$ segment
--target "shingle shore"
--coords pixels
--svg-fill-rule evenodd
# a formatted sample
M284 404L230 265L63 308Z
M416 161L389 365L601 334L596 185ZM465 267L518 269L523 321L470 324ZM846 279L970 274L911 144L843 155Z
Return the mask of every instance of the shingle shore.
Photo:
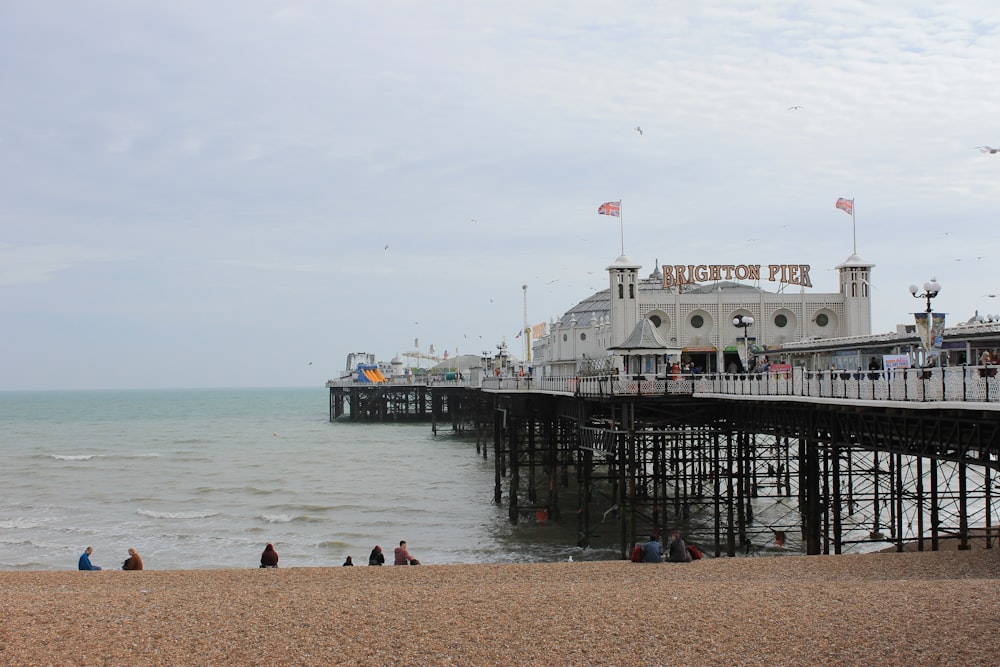
M504 565L424 565L417 567L292 568L243 570L52 572L0 572L0 665L708 665L1000 665L1000 549L987 550L833 556L708 559L688 564L637 564L621 561Z

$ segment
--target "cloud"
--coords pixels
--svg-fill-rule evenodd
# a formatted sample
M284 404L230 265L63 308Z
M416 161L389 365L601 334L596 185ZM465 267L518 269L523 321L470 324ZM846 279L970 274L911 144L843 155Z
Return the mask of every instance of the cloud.
M939 274L942 309L971 316L989 278L981 263L953 261L971 249L995 261L999 248L984 236L1000 203L1000 161L972 147L996 143L994 111L1000 104L1000 14L987 2L718 3L669 7L643 2L370 3L244 2L148 4L103 0L54 12L26 3L8 6L0 31L0 58L12 65L0 71L0 222L3 226L0 308L31 323L30 303L69 308L68 321L88 311L133 314L129 330L151 332L218 313L201 330L214 341L231 336L280 347L292 345L255 321L261 308L281 308L298 336L303 328L338 358L361 343L387 358L417 335L443 349L460 332L498 338L522 325L521 284L529 283L529 320L556 317L607 281L602 269L620 253L620 227L595 215L600 202L623 198L625 250L651 272L653 263L798 262L812 264L818 290L836 290L834 267L853 251L851 224L832 204L840 195L856 198L858 252L876 264L875 330L888 330L914 310L906 286ZM224 384L227 371L208 355L189 372L191 384ZM294 378L259 377L260 384L294 384Z
M59 274L71 271L75 268L84 265L112 261L120 258L113 253L99 248L61 244L44 244L29 246L16 246L9 244L0 244L0 286L15 286L49 282L55 280Z

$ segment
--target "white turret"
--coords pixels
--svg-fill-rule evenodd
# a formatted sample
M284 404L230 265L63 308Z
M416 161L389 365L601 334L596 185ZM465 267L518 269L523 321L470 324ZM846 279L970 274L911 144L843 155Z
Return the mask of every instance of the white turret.
M642 266L634 263L626 256L622 254L613 264L607 267L610 285L611 319L612 324L609 348L622 343L632 331L639 320L639 291L638 271Z
M857 254L853 254L835 268L839 270L840 290L844 297L844 335L849 336L865 335L871 332L871 294L870 271L875 265L862 259Z

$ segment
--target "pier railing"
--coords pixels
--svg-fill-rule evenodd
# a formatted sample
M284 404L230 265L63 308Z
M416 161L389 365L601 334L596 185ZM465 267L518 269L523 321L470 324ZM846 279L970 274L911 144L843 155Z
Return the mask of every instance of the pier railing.
M500 391L525 390L563 392L586 396L616 396L716 394L739 396L799 396L832 399L920 402L953 402L1000 403L1000 378L994 366L962 366L921 369L915 368L884 371L811 371L800 368L780 372L707 374L659 376L651 375L624 375L593 377L531 377L485 378L482 388Z
M757 373L687 374L659 376L653 374L561 377L531 375L502 377L487 377L476 383L470 379L406 383L440 387L474 387L495 391L528 391L561 393L585 396L648 396L710 394L741 396L794 396L838 399L916 402L954 402L1000 404L1000 377L997 366L956 366L958 367L913 368L878 371L811 371L796 367L788 371ZM329 381L327 387L359 385L355 380Z

